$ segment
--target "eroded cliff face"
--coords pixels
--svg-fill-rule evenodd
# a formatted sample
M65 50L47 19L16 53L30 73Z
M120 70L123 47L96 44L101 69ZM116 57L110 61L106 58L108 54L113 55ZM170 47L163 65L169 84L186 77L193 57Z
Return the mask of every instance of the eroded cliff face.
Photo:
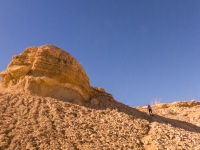
M79 101L79 102L91 99L93 95L92 89L90 86L89 79L81 65L77 61L77 60L68 53L59 48L52 45L44 45L39 47L29 47L23 51L20 55L13 56L12 60L5 71L1 72L0 75L2 78L2 82L1 84L5 87L9 88L13 88L36 94L38 95L51 97L59 99L66 101Z

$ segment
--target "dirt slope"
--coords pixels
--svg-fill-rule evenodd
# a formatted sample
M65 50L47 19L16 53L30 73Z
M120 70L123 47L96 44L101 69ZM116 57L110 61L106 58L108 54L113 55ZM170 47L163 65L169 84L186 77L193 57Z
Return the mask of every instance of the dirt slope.
M134 115L134 110L130 108L126 110L128 112L123 112L127 107L117 102L113 103L112 107L116 107L116 109L106 108L106 105L102 104L99 108L94 109L65 102L51 98L43 97L21 93L14 91L9 91L5 92L1 91L0 96L0 149L53 149L51 150L60 149L71 149L69 150L78 149L131 149L135 148L138 149L143 149L142 143L140 139L148 132L148 122L144 119L139 118L139 114ZM86 104L88 105L93 106L90 104Z
M132 108L116 101L111 94L109 94L102 88L97 88L90 86L89 78L81 65L70 54L55 46L51 45L44 45L39 47L30 47L26 49L20 54L13 57L6 70L2 71L0 75L2 78L0 82L0 150L37 150L41 149L50 150L129 150L135 149L138 150L148 149L147 150L177 149L196 150L200 149L200 107L199 102L192 101L190 102L179 102L171 104L164 104L153 106L154 115L150 117L147 113L147 107L142 107Z
M155 115L151 118L146 112L146 108L142 107L135 108L131 108L114 100L112 96L100 90L96 90L97 94L98 103L86 103L81 106L51 98L38 96L16 91L1 89L0 92L0 149L20 150L21 149L33 149L31 150L41 149L56 150L54 149L85 150L93 150L109 149L113 150L118 149L150 149L148 150L157 149L200 149L200 131L199 121L200 104L192 107L176 107L163 108L153 107Z
M154 105L152 109L153 109L154 114L150 120L149 118L149 125L150 129L148 133L141 139L144 144L145 149L150 149L148 150L155 149L172 149L172 150L176 149L195 150L199 150L200 148L200 121L199 123L200 117L200 102L190 101L187 101L183 102L177 102L170 104L162 104ZM137 107L137 109L143 112L147 113L147 108L145 107Z

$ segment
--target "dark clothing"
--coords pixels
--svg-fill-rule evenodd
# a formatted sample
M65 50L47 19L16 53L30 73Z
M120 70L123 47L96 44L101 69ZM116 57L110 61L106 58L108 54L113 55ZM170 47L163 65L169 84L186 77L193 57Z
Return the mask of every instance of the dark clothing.
M152 109L149 109L149 115L151 113L152 115Z
M149 114L152 114L152 109L150 105L148 105Z

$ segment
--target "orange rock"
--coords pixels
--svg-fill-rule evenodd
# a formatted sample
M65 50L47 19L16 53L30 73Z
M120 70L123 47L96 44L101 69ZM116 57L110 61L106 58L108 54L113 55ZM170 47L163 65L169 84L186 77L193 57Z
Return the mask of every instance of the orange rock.
M12 60L5 71L1 72L0 75L2 78L2 82L4 86L10 88L14 87L28 92L33 93L38 95L51 97L59 99L66 101L79 100L89 100L93 95L92 89L90 86L89 79L85 71L75 58L74 58L68 53L59 48L52 45L45 45L38 47L29 47L23 51L20 55L13 56Z

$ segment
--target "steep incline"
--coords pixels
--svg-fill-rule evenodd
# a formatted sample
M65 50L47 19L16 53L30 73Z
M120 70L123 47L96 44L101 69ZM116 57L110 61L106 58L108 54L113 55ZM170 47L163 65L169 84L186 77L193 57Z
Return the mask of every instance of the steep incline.
M147 135L142 138L142 141L144 144L145 149L149 149L150 150L155 148L155 147L159 149L186 149L199 150L200 148L200 121L199 123L200 115L200 102L190 101L186 101L184 102L175 102L171 104L162 104L154 105L153 108L154 115L151 117L149 127L150 125L150 129ZM147 108L145 107L137 107L137 109L143 112L147 113Z
M117 108L115 109L106 108L102 110L100 105L98 110L65 102L56 99L31 95L25 95L24 93L20 93L16 91L6 91L8 92L0 91L0 149L14 149L18 150L23 149L46 149L51 150L68 149L73 150L78 149L85 150L92 149L96 150L105 149L143 149L142 143L140 139L148 132L148 123L145 119L140 119L139 116L134 116L134 111L129 110L132 115L128 114L129 113L119 111L119 109L123 110L127 107L119 103L115 106L115 102L112 106ZM135 115L139 115L137 111Z
M69 149L73 150L78 149L83 150L94 149L98 150L105 149L144 149L148 150L155 149L191 149L196 150L200 149L200 132L199 119L200 105L189 107L173 107L158 109L156 111L156 105L153 109L155 114L151 118L147 113L146 108L138 107L137 109L129 107L116 101L111 99L110 95L100 90L96 99L98 98L98 104L93 102L89 102L84 105L77 105L48 97L43 97L35 95L26 94L22 92L3 89L0 89L0 149L48 149L52 150L56 149L60 150ZM186 119L185 116L191 116Z
M2 80L0 84L0 150L24 150L28 149L35 150L41 149L50 150L108 150L130 150L134 149L139 150L150 150L154 149L161 150L165 149L172 150L178 149L195 150L200 150L200 107L199 102L192 101L188 102L177 102L170 104L153 105L153 116L148 116L146 107L142 107L132 108L116 101L111 94L107 93L103 88L90 87L89 78L80 64L68 53L52 45L44 45L39 47L30 47L24 50L20 55L14 56L6 70L0 73Z

